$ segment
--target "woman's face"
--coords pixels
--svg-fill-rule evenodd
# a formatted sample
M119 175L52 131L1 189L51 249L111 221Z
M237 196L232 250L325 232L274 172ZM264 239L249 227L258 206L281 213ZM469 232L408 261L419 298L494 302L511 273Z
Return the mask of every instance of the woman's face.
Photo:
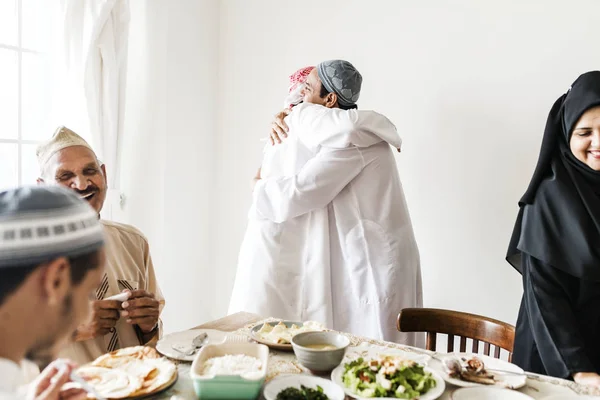
M596 171L600 171L600 105L586 111L576 123L570 139L570 148L574 156L579 160L587 165L592 169Z

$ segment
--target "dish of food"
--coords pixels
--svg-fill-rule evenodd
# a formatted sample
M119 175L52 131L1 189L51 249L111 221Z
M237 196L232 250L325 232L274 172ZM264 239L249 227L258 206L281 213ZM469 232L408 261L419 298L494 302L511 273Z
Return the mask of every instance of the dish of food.
M273 322L256 325L251 331L251 338L256 341L278 350L292 351L291 340L293 336L303 332L318 331L324 331L325 329L323 325L317 322L309 321L302 323L303 322L285 321L281 321L277 322Z
M497 382L494 375L485 369L485 363L478 357L464 358L460 359L451 357L453 358L448 358L443 362L449 376L456 379L461 379L465 381L489 385L495 385Z
M390 354L384 355L383 354L369 359L359 358L341 365L332 372L332 380L342 386L347 394L353 397L361 399L370 398L395 399L410 399L431 400L436 399L443 394L445 387L443 379L431 369L427 368L413 360Z
M203 399L257 399L266 378L269 362L269 349L266 345L244 342L226 342L221 344L210 344L202 348L193 362L189 373L197 397Z
M117 350L99 357L91 363L77 368L76 373L88 383L102 396L109 399L140 398L161 392L171 386L177 380L177 368L173 363L162 357L153 348L142 346L136 346ZM71 385L76 387L77 383Z
M262 373L264 367L262 362L258 358L242 354L237 354L233 355L226 355L218 357L214 357L207 359L204 363L200 374L213 376L234 375L246 376L247 374Z
M303 400L307 399L314 400L344 400L345 396L344 392L338 385L331 381L326 379L310 375L300 374L294 374L292 375L280 375L269 382L265 387L263 392L265 400Z
M277 395L276 400L330 400L328 396L323 392L323 388L320 386L316 386L316 388L312 388L302 385L299 389L295 387L289 387L280 391Z
M436 364L432 363L431 367L441 372L446 382L463 387L486 386L496 386L509 389L517 389L523 387L526 383L527 378L523 370L515 365L502 360L483 355L463 353L444 355Z
M383 346L371 345L363 345L365 344L354 347L349 347L345 356L346 363L361 357L364 359L372 359L387 355L393 356L415 361L417 364L429 366L432 358L430 355L419 352L408 351L405 349L392 348Z

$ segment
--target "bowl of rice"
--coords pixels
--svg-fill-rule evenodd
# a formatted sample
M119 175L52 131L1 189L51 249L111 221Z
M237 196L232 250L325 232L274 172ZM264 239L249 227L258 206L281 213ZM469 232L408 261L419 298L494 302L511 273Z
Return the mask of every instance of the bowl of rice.
M246 343L223 343L204 346L193 361L190 372L196 394L201 399L227 399L236 400L255 399L259 394L266 377L269 351L268 347L262 344Z

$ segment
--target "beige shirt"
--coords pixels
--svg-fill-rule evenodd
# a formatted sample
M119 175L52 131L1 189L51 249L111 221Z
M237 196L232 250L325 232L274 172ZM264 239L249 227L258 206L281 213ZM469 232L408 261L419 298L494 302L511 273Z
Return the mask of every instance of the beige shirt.
M147 240L139 230L131 226L110 221L101 220L104 227L106 242L106 254L107 260L104 278L96 293L97 299L103 299L121 292L125 289L142 289L155 294L156 299L161 303L160 310L161 312L165 302L157 282ZM127 323L123 317L117 323L115 332L83 342L74 342L70 344L61 352L60 357L71 359L81 365L92 361L101 355L115 349L144 344L133 326ZM152 342L160 337L163 325L159 319L158 332Z

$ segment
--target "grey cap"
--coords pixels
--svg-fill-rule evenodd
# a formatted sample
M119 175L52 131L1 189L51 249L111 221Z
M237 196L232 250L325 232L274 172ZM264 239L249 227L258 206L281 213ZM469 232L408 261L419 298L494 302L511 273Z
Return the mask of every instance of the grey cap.
M103 228L94 209L71 190L58 186L28 186L0 192L0 268L17 266L34 265L52 260L58 257L74 257L93 252L104 246Z
M343 60L331 60L320 63L317 67L318 75L324 87L330 92L337 94L339 104L345 106L351 106L355 105L359 98L361 89L362 80L362 76L350 62Z

